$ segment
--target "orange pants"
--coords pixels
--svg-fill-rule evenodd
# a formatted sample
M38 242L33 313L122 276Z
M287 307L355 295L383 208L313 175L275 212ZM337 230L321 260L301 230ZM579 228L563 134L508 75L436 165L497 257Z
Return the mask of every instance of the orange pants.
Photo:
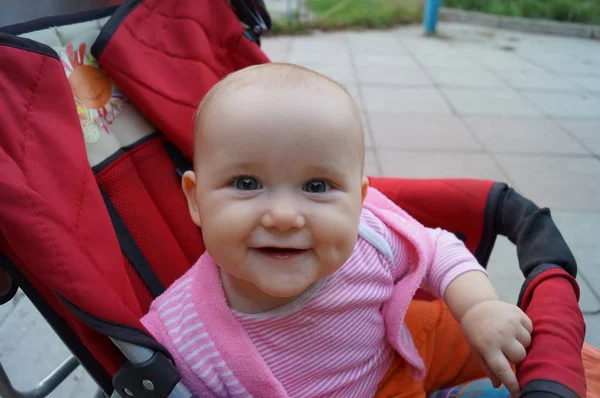
M420 382L414 380L409 366L397 355L386 375L380 383L375 398L422 398L434 391L455 386L487 376L472 353L463 335L460 325L455 321L447 307L440 301L425 301L413 300L407 312L406 321L416 346L425 364L426 374L424 379ZM600 349L584 344L582 350L582 359L585 372L587 387L587 398L600 398Z
M380 383L376 398L425 397L428 393L441 389L454 386L478 379L486 376L477 359L472 353L464 337L460 326L454 318L447 307L439 300L429 302L413 300L406 315L406 321L417 349L425 364L426 374L424 379L420 382L414 381L410 367L398 355L384 378Z
M600 398L600 349L594 347L585 343L582 350L582 359L586 376L587 390L587 398Z

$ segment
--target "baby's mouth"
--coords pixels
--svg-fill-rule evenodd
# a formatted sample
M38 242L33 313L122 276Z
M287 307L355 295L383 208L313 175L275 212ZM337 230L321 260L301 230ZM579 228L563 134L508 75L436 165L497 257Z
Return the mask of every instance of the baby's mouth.
M305 252L305 249L290 248L272 247L263 247L256 249L262 254L273 258L280 259L287 259L295 257Z

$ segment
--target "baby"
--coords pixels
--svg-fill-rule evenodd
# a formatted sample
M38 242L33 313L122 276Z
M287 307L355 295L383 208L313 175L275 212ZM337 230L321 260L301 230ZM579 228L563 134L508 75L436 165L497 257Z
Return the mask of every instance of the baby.
M142 323L171 352L187 387L197 396L242 397L373 397L393 365L411 371L395 396L425 395L422 379L431 376L431 362L414 341L419 333L406 327L405 316L417 288L424 288L444 300L454 324L462 326L468 360L482 366L497 387L502 383L515 395L520 389L511 366L523 360L530 342L531 322L518 307L499 301L484 270L456 236L443 230L425 228L372 187L363 173L364 139L359 113L353 100L338 83L311 70L292 65L272 63L250 67L232 74L214 86L200 104L195 123L194 170L184 173L182 184L193 222L202 228L206 251L192 268L153 302ZM437 334L452 329L444 322L436 322Z

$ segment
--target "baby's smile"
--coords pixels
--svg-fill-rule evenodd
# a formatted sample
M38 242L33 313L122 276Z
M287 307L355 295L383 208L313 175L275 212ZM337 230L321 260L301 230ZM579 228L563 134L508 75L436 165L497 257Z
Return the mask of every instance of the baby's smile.
M306 253L309 249L304 249L284 247L264 247L255 249L263 255L276 260L294 260Z

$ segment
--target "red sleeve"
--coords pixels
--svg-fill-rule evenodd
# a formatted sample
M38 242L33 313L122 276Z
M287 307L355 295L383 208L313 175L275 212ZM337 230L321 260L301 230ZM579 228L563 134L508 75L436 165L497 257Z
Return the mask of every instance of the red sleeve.
M533 322L532 341L526 358L517 368L517 375L524 397L543 396L586 397L586 385L581 354L585 332L585 322L578 304L579 288L575 279L561 268L543 264L540 272L533 272L528 281L519 304Z

